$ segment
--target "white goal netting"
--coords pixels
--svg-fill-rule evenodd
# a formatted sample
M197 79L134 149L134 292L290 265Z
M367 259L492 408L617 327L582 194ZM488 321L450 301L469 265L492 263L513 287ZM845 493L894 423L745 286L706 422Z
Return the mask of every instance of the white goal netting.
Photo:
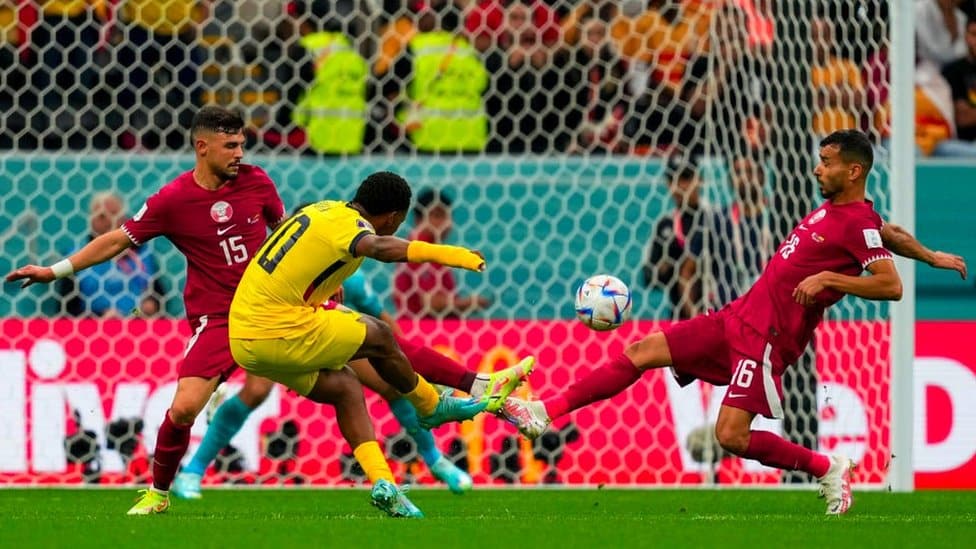
M248 160L264 167L276 181L288 209L318 198L350 198L357 183L374 170L389 169L405 175L417 193L430 188L450 197L453 228L448 241L484 251L490 269L483 275L456 272L456 298L443 309L431 296L444 290L444 281L415 276L399 288L394 267L366 262L368 280L409 337L435 346L472 369L490 371L535 353L540 364L523 392L537 396L564 387L641 335L668 322L718 307L746 289L794 223L820 201L812 174L818 137L836 128L864 128L880 148L868 191L884 217L889 211L886 104L888 94L886 2L844 0L774 2L769 0L603 1L164 1L119 0L102 2L0 2L0 191L1 271L28 263L49 264L76 249L193 163L187 136L188 120L199 106L213 103L240 109L250 123ZM5 284L0 309L0 484L124 483L144 481L157 430L175 388L175 374L189 330L181 320L184 259L162 239L70 283L20 290ZM512 427L492 417L436 430L440 445L481 484L534 483L649 485L772 484L810 480L721 455L709 434L725 389L696 383L680 390L665 372L653 372L625 393L564 418L534 444L518 439ZM758 424L807 446L846 453L861 462L856 481L883 486L891 454L889 312L878 303L846 299L833 308L810 349L784 380L787 420ZM220 456L206 483L331 484L362 480L329 410L277 389ZM634 292L633 320L611 334L591 332L574 319L573 293L582 279L603 272L622 278ZM369 397L377 430L403 479L431 481L383 403ZM194 427L190 454L207 428L204 413ZM411 216L402 234L417 227Z

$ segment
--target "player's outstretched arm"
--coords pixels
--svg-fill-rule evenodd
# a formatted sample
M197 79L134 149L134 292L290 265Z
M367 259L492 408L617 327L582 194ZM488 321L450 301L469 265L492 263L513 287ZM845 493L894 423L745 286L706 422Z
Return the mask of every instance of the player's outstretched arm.
M884 247L898 255L923 262L935 268L958 271L963 279L967 279L967 266L965 260L961 256L945 252L931 250L924 246L912 235L896 224L890 223L885 223L880 232Z
M902 283L893 261L887 259L872 262L866 269L872 274L868 276L850 276L828 271L823 271L817 274L809 276L798 284L793 293L793 298L802 305L813 305L816 301L816 296L825 289L831 289L866 299L877 300L900 300L902 296Z
M17 269L7 274L5 278L7 282L25 280L21 287L26 287L34 283L48 283L54 280L69 276L76 272L114 257L132 245L132 240L120 229L115 229L94 239L80 250L69 257L47 267L34 265L28 265Z
M357 241L355 250L357 255L371 258L386 262L406 262L419 263L430 262L452 267L457 267L479 272L485 270L485 260L479 252L456 246L437 244L413 240L408 240L393 236L384 236L368 234Z

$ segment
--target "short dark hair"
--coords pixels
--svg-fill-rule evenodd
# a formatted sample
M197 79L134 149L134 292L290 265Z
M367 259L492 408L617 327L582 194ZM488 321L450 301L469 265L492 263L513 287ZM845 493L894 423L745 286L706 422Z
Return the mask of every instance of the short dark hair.
M835 145L839 147L839 153L842 159L848 163L858 163L863 166L866 174L872 169L874 155L873 147L869 139L865 133L861 131L853 129L835 131L824 138L820 142L820 147L825 147L831 145Z
M194 116L191 124L190 133L192 139L201 130L217 133L235 134L241 132L245 125L244 119L239 113L217 106L205 106L198 111Z
M426 188L419 193L415 204L413 208L413 212L416 217L422 217L428 213L432 207L439 205L450 208L453 202L452 198L444 191L430 188Z
M397 174L386 171L370 174L360 185L352 201L362 206L369 215L379 215L392 212L407 211L410 207L412 193L409 185L406 180Z

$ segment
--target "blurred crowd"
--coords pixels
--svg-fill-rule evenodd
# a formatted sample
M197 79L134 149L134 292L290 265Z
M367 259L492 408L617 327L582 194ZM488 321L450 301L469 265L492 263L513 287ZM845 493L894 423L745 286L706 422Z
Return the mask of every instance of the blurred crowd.
M339 155L378 152L600 153L669 154L673 149L700 152L709 139L748 149L767 139L762 103L742 100L743 86L754 87L753 76L770 86L786 75L772 66L775 48L787 45L809 83L810 130L819 136L839 127L862 127L883 144L889 133L888 94L887 1L824 0L807 9L766 0L50 0L32 2L0 1L0 108L0 148L177 150L186 148L185 128L197 106L214 103L240 108L248 115L254 144L259 148ZM915 0L918 64L916 98L918 152L927 155L971 155L976 134L976 25L973 0ZM784 25L787 19L802 20L802 25Z

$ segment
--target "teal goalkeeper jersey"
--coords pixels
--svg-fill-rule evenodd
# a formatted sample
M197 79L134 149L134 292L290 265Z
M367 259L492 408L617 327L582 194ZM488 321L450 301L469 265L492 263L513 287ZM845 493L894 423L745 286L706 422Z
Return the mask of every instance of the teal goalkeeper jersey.
M362 272L357 270L342 283L344 305L362 313L377 317L382 313L383 307L377 295Z

